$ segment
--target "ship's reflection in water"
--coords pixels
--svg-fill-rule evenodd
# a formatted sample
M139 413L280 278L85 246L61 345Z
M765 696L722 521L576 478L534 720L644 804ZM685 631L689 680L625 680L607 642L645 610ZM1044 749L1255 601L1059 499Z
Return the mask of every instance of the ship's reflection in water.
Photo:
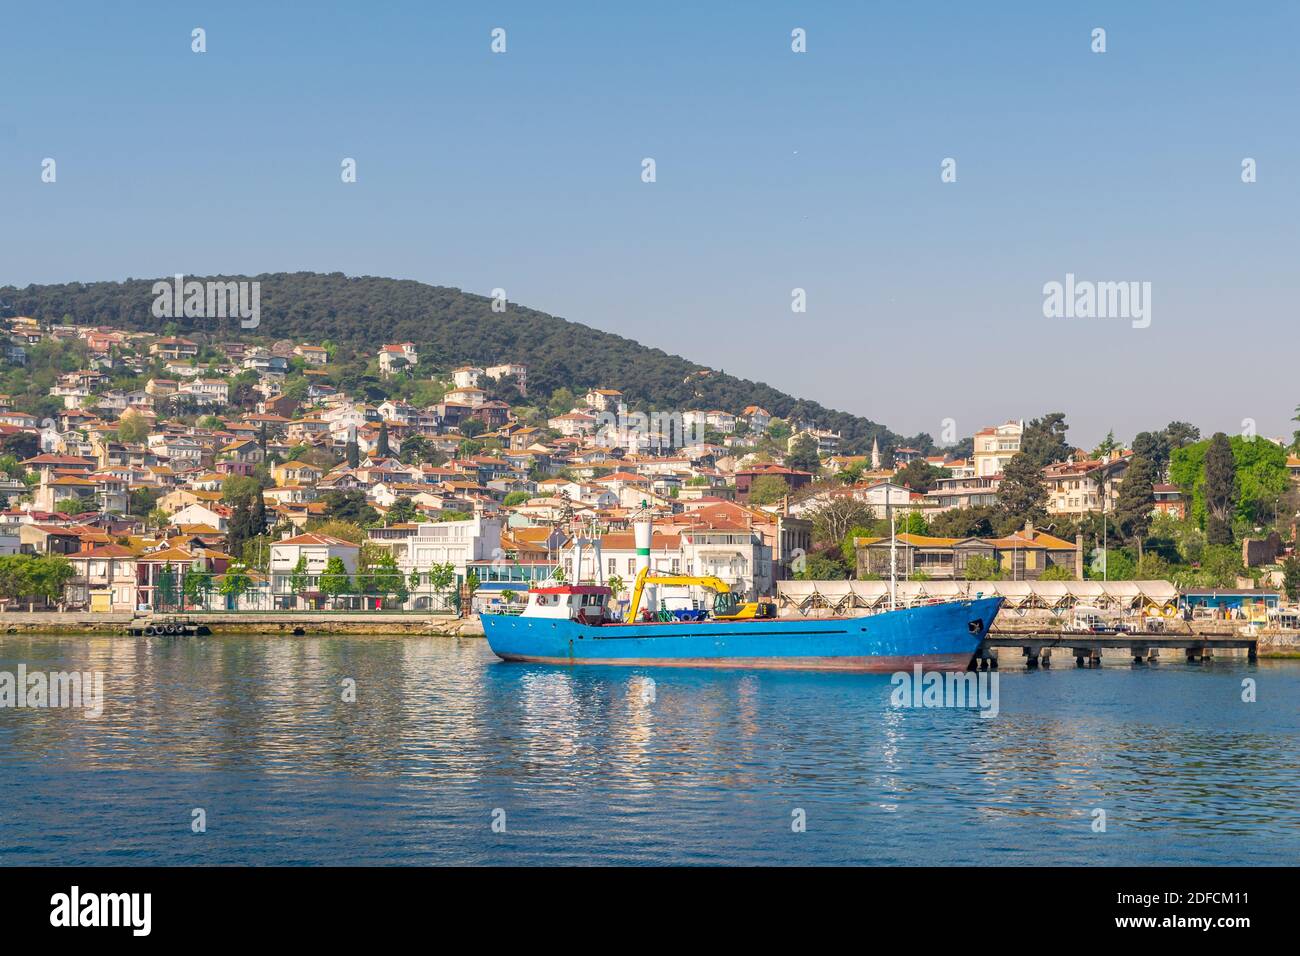
M98 719L74 710L0 708L0 863L543 863L584 862L671 863L1286 863L1300 857L1300 809L1294 796L1300 773L1300 665L1287 662L1001 673L999 716L983 720L975 710L892 708L888 675L512 665L496 662L482 641L429 638L231 638L138 640L74 637L0 638L0 671L103 671L106 700ZM1241 702L1242 677L1258 680L1258 703ZM190 832L194 807L207 811L208 832ZM1093 832L1096 809L1106 810L1106 832ZM800 809L807 829L791 826Z

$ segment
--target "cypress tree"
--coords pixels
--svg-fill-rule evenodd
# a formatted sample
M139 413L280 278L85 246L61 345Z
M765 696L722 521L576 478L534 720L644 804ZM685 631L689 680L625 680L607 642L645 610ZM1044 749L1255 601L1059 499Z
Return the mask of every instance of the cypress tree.
M260 491L254 497L250 519L250 536L256 536L266 533L266 510L264 498Z
M236 556L241 555L244 542L251 536L252 518L248 498L241 498L236 504L229 522L227 536L227 552Z
M1233 544L1232 518L1235 513L1239 494L1235 460L1229 440L1224 433L1218 432L1212 438L1205 454L1203 491L1207 516L1206 529L1206 542L1212 545L1229 545Z

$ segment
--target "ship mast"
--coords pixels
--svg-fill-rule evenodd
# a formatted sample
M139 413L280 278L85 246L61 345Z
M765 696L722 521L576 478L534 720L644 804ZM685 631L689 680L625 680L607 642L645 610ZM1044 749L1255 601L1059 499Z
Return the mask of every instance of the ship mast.
M885 501L887 514L890 525L890 611L895 610L897 599L896 593L897 575L897 567L896 534L895 519L890 498L890 484L886 483Z

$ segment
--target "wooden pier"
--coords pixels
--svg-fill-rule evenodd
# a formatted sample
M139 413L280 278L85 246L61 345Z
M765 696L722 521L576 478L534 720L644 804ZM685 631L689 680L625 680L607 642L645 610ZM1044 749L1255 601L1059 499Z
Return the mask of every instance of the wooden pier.
M995 627L986 638L972 661L972 669L997 669L996 649L1020 649L1027 668L1050 667L1054 651L1074 658L1077 667L1100 667L1103 650L1126 649L1134 664L1138 664L1183 658L1188 662L1211 661L1217 651L1246 650L1248 659L1253 662L1257 659L1258 638L1231 632L1218 633L1188 632L1077 633L1064 631L1031 633L1001 631Z

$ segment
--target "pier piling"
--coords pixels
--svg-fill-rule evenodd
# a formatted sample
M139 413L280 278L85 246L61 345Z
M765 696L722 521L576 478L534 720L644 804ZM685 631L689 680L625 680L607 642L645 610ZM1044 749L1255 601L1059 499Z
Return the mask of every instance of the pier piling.
M996 654L1011 648L1019 649L1027 668L1050 667L1051 651L1058 649L1074 657L1076 667L1101 667L1105 651L1126 652L1134 665L1159 662L1161 649L1175 654L1182 650L1187 662L1212 661L1218 651L1222 657L1244 650L1250 661L1257 661L1258 640L1251 634L1150 632L1145 630L1107 631L1098 633L1000 628L995 625L981 646L980 655L994 657L992 667L996 669Z

